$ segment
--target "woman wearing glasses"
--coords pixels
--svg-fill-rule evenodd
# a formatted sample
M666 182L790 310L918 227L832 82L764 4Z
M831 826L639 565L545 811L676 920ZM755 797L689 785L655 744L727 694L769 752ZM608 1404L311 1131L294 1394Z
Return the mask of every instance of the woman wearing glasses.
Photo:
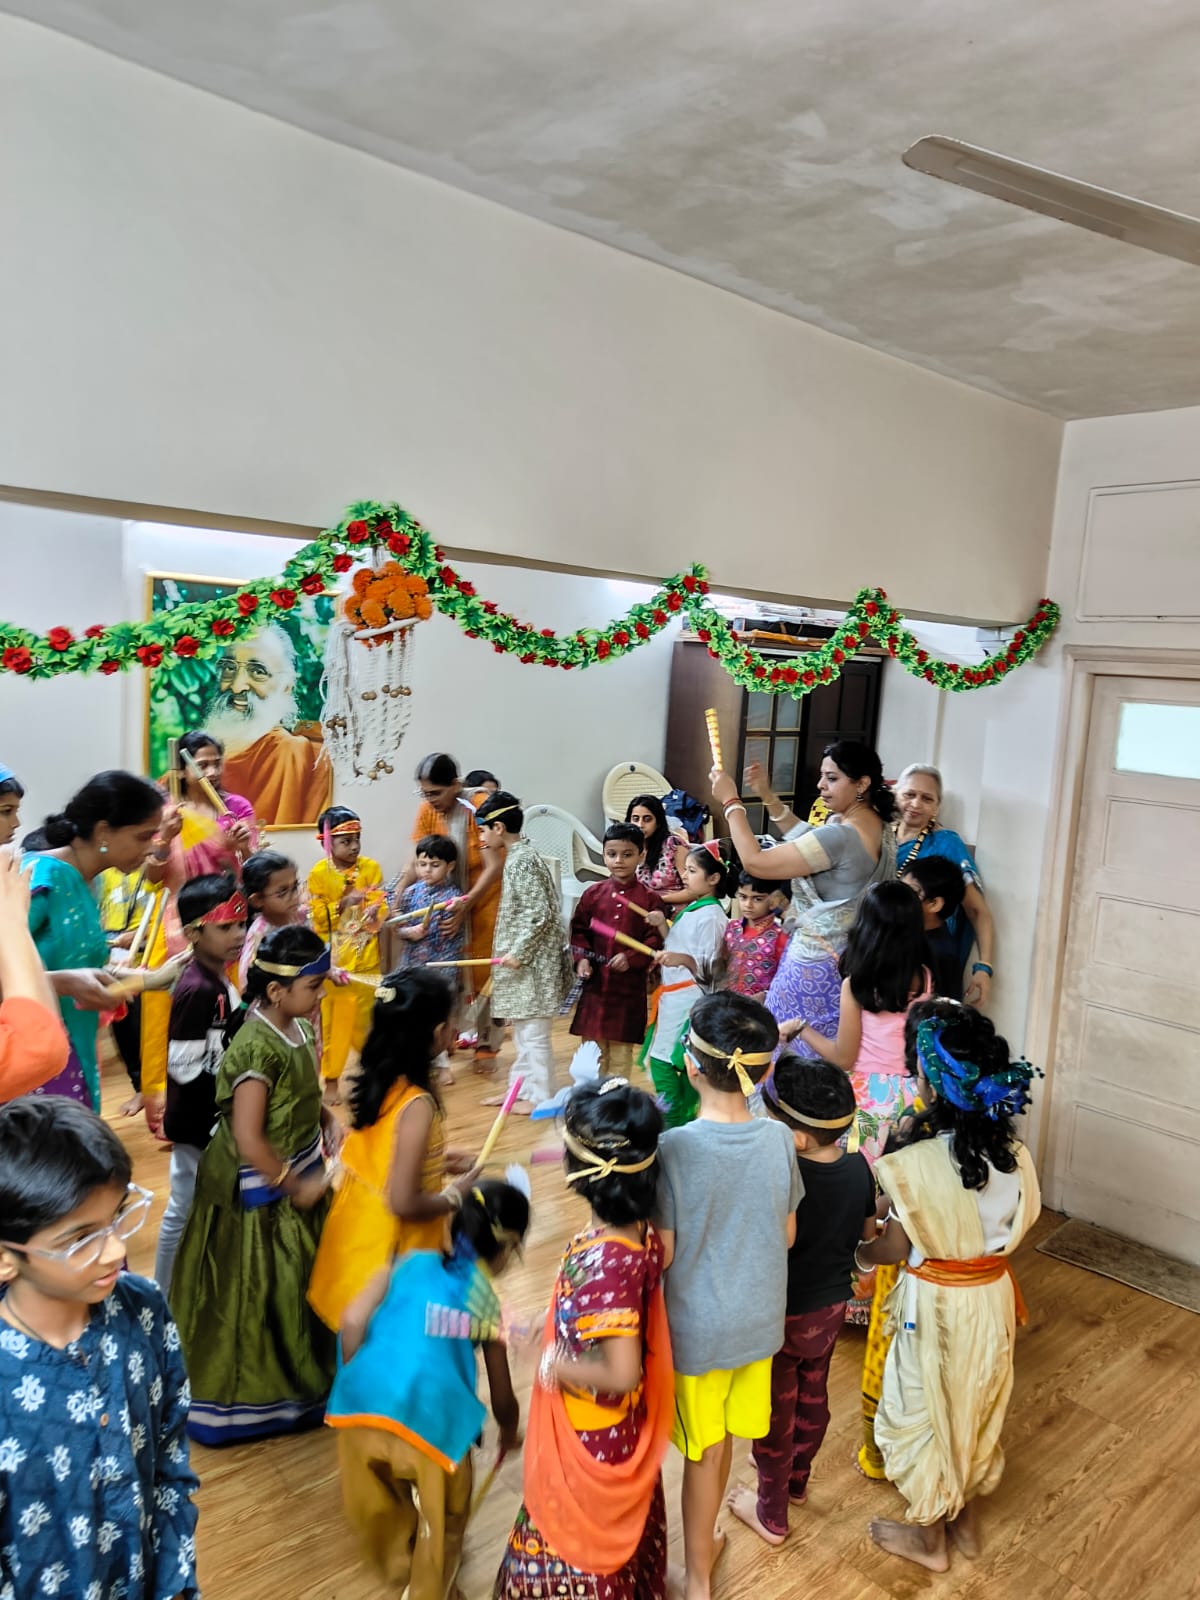
M194 1542L198 1480L190 1469L185 1431L189 1391L178 1336L159 1289L145 1279L121 1271L128 1240L144 1223L153 1196L130 1182L130 1160L119 1140L89 1109L61 1097L26 1096L0 1108L0 1544L4 1594L15 1600L42 1600L42 1596L155 1595L191 1600L198 1595Z

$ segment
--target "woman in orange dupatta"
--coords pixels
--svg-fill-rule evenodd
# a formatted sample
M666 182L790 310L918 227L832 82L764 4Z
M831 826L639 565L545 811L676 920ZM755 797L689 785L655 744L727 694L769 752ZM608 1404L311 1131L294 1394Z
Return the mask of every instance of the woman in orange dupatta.
M503 856L481 850L474 808L462 795L462 785L455 757L437 752L423 759L415 773L422 801L412 829L413 844L432 834L451 838L459 854L453 875L461 900L443 923L443 932L453 934L465 923L467 928L466 955L474 960L492 957L495 923L500 897L503 866ZM486 992L474 993L475 1070L483 1075L492 1074L504 1027L494 1024ZM416 880L415 850L397 885L396 896ZM464 969L464 980L468 987L468 1004L472 1003L470 985L486 981L486 969Z
M648 1221L655 1199L661 1114L651 1098L619 1078L574 1090L564 1114L565 1178L591 1204L591 1225L571 1241L562 1261L546 1323L544 1352L531 1404L524 1462L524 1496L494 1585L494 1600L532 1600L536 1597L584 1593L592 1600L662 1600L667 1590L667 1526L661 1472L674 1407L673 1372L662 1285L663 1248Z

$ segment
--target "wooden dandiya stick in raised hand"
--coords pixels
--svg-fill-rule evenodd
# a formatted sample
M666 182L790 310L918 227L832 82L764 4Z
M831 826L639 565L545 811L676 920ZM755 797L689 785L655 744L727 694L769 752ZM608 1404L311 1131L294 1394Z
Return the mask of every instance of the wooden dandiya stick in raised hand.
M184 750L182 754L189 773L199 786L202 792L219 815L229 815L229 808L216 789L202 771L190 752Z
M708 708L704 713L709 744L714 768L723 770L718 714L715 708Z
M491 1128L479 1152L476 1162L477 1167L483 1167L489 1159L499 1138L505 1122L519 1096L525 1080L524 1075L518 1075L514 1079L507 1092Z
M594 917L590 922L591 930L611 938L615 942L653 959L658 953L649 946L627 934L617 930L610 925Z

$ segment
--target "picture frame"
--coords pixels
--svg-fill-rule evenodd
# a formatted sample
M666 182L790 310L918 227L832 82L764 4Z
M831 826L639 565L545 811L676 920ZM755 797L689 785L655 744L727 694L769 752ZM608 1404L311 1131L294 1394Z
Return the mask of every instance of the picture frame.
M196 729L205 729L226 745L225 789L249 801L263 830L270 832L315 828L319 815L332 800L333 773L322 735L325 700L325 648L336 605L334 594L304 596L290 612L280 612L255 633L225 641L223 650L209 659L171 657L147 675L144 727L144 770L156 781L166 773L168 741ZM185 604L222 598L240 589L246 580L152 571L145 573L145 616L152 619Z

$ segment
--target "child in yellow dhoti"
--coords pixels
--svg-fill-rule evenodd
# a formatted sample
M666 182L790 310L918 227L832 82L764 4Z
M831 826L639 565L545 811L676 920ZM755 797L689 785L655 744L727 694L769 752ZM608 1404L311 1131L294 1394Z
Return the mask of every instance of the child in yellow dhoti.
M361 820L345 806L332 806L323 812L317 824L326 856L312 867L308 879L309 919L314 931L331 945L335 979L322 1000L320 1068L326 1105L340 1102L339 1081L352 1053L356 1060L368 1034L381 965L378 933L388 913L380 863L361 853Z
M917 1120L914 1142L876 1162L875 1179L891 1203L883 1233L855 1254L860 1268L905 1260L908 1267L888 1306L896 1334L887 1357L874 1434L888 1475L908 1503L907 1522L873 1521L869 1531L880 1548L938 1572L949 1565L947 1538L969 1557L979 1553L975 1498L995 1491L1004 1468L1000 1436L1012 1389L1015 1327L1025 1314L1008 1259L1040 1213L1040 1192L1031 1156L1014 1132L1013 1119L1027 1108L1033 1068L1025 1061L1010 1062L1007 1044L983 1015L952 1001L914 1003L907 1016L907 1048L929 1111Z

